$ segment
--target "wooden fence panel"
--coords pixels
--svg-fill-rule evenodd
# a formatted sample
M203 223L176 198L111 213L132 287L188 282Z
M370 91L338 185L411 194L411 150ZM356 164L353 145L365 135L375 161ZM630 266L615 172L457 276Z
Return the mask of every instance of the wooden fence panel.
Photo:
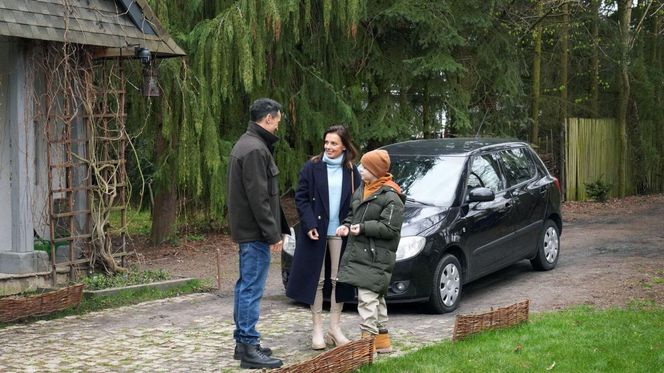
M612 185L609 197L618 197L620 154L620 140L618 123L613 119L597 119L569 118L567 126L565 172L566 170L566 200L575 200L582 201L587 199L585 183L590 183L599 180Z
M640 122L640 145L642 152L641 164L642 166L640 192L649 193L660 193L664 191L664 126L659 122L652 120L645 120Z

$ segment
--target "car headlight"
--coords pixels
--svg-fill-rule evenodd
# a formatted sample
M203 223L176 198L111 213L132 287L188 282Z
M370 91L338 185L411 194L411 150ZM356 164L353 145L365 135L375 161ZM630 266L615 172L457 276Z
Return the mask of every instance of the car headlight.
M409 259L419 254L423 249L425 245L426 239L420 236L407 236L400 239L396 254L396 261L400 261L404 260Z
M283 245L283 250L288 254L292 256L294 256L294 254L296 246L296 241L294 229L291 226L290 231L290 235L286 235L284 236Z

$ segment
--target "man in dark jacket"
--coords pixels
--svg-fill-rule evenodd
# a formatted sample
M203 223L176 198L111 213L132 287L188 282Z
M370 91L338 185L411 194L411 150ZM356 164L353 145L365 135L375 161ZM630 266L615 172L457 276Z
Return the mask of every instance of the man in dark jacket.
M246 131L235 144L230 155L228 178L228 204L231 235L234 241L239 244L239 278L235 285L234 310L234 318L236 326L234 333L236 344L234 358L241 361L241 368L279 368L282 364L282 360L271 357L272 351L260 345L260 333L255 329L259 318L260 304L268 272L272 250L279 251L282 245L282 234L290 232L280 205L278 185L278 170L273 157L273 146L280 139L275 135L281 118L281 105L272 99L264 98L256 100L251 106L250 111L251 120Z

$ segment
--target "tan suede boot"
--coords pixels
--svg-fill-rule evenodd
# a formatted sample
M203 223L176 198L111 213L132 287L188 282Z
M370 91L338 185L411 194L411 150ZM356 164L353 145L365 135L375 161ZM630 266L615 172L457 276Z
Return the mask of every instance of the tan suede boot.
M343 303L332 302L330 308L330 323L328 331L325 337L325 342L329 345L337 346L341 346L346 344L350 342L345 336L340 328L340 324L341 312L343 308Z
M378 334L375 338L375 351L378 353L388 353L392 352L391 342L389 334L387 329L380 329Z

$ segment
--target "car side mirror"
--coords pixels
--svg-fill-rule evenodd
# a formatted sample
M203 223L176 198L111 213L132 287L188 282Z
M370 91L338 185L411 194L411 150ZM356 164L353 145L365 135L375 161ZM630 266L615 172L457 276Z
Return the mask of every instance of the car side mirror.
M490 189L485 187L477 187L469 191L467 201L470 202L480 202L493 201L495 198L494 192Z

